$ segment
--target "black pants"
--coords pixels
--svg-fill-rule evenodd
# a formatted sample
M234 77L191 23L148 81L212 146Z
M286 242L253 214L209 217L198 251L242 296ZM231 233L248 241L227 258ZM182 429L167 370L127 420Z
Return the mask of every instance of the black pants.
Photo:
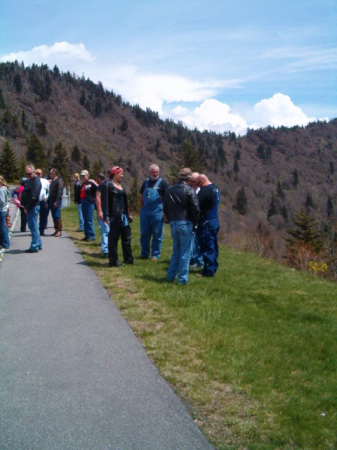
M21 221L20 231L23 232L27 231L26 230L27 224L27 218L23 207L20 207Z
M122 247L124 262L128 264L132 264L134 260L133 258L131 246L131 229L129 225L125 227L121 228L119 223L116 221L112 221L110 224L110 229L108 238L109 256L110 261L114 264L118 262L118 241L120 236L121 238Z

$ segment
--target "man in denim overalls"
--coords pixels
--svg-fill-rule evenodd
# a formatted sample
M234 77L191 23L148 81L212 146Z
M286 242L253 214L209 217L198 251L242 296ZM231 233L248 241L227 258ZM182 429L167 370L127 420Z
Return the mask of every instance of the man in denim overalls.
M140 191L141 196L140 199L141 208L140 213L140 227L141 235L140 239L141 249L141 259L148 259L150 256L150 241L152 235L152 245L151 260L156 261L159 259L161 250L164 226L163 211L163 201L168 185L166 181L159 177L159 168L156 164L152 164L149 169L149 177L144 181Z

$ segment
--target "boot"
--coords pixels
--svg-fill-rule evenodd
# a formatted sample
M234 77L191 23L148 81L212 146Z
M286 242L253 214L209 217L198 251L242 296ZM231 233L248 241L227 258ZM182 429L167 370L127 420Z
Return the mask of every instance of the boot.
M59 237L62 236L62 221L61 219L57 219L55 222L56 222L56 233L54 235L55 237Z

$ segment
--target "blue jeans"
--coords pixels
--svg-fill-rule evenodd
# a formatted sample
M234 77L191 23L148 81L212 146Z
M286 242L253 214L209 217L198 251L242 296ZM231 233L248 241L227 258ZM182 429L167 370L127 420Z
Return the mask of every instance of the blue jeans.
M94 215L94 203L89 202L85 199L82 199L81 201L83 217L84 221L84 233L86 238L90 239L94 239L96 238L95 234Z
M56 209L54 205L55 202L53 201L49 201L49 205L54 223L55 226L55 220L57 220L61 219L61 212L62 204L62 200L60 200Z
M178 284L187 284L188 281L189 265L192 243L193 235L193 227L192 222L186 221L175 221L170 223L171 230L171 234L173 241L173 252L171 258L170 265L167 274L167 280L172 281L175 279L178 273Z
M147 258L150 256L150 241L152 235L152 257L160 258L162 244L164 227L163 212L161 211L156 212L152 213L147 207L142 207L140 214L140 227L141 235L140 239L141 247L141 256Z
M8 249L10 245L8 229L6 225L6 219L7 211L4 211L0 212L0 247L3 248Z
M199 240L201 252L203 256L204 263L203 272L202 271L203 276L214 276L217 270L218 266L218 241L217 237L219 229L219 224L218 220L210 220L203 223L199 223L197 230L197 235Z
M103 254L108 254L109 250L108 249L108 239L110 228L109 223L106 223L105 221L98 218L97 217L101 235L101 249Z
M201 253L199 240L197 235L198 234L194 233L193 240L192 250L191 252L190 265L195 265L199 267L202 267L203 265L203 257Z
M31 232L32 239L30 247L31 250L37 250L42 249L42 243L38 227L38 219L40 207L41 206L37 205L27 212L27 218L28 226Z
M78 210L79 222L79 231L84 231L84 222L82 209L82 205L80 204L77 205Z

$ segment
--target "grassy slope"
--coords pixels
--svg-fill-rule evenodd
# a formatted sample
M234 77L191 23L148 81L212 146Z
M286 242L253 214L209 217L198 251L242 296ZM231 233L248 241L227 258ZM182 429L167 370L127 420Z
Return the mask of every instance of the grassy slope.
M337 380L336 372L337 336L337 285L313 276L295 271L254 255L236 252L224 247L220 247L219 270L214 279L200 279L191 272L189 286L172 285L165 281L171 252L171 239L166 225L161 262L140 261L138 266L110 270L106 261L100 258L99 242L88 244L79 241L79 233L74 232L77 226L75 209L62 210L67 232L73 237L90 266L95 270L114 301L142 341L148 353L166 379L170 381L178 395L186 402L196 421L217 448L333 448L337 445L336 432ZM138 219L132 224L134 256L140 255Z

